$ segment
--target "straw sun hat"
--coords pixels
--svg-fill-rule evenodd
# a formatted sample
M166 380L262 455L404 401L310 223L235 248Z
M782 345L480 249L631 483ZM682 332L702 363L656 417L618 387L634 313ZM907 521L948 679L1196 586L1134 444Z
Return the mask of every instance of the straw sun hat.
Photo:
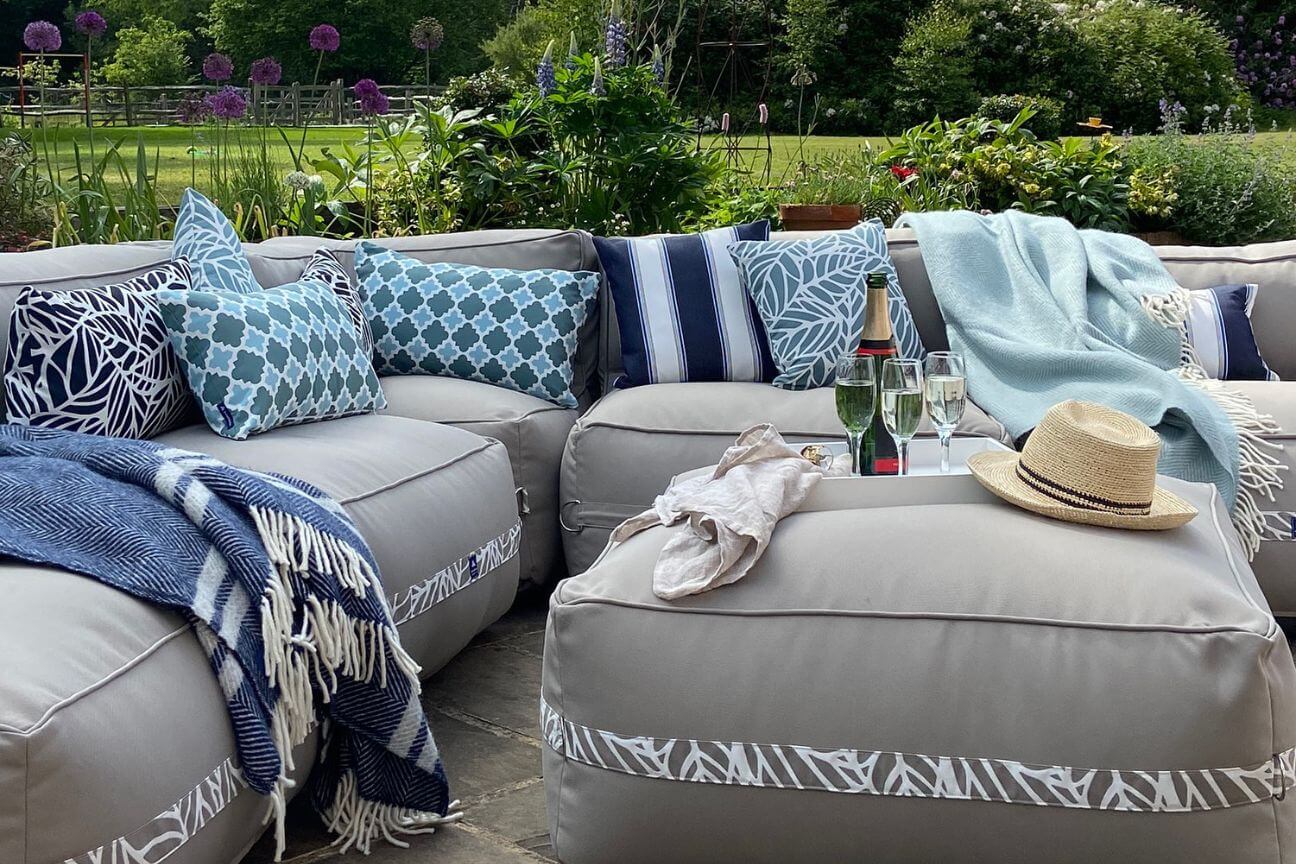
M1156 468L1161 444L1157 433L1135 418L1111 408L1088 402L1067 401L1051 407L1029 437L1022 453L984 452L969 457L968 468L987 489L1011 503L1044 516L1078 523L1125 529L1160 530L1181 526L1197 515L1197 510L1184 500L1156 485Z

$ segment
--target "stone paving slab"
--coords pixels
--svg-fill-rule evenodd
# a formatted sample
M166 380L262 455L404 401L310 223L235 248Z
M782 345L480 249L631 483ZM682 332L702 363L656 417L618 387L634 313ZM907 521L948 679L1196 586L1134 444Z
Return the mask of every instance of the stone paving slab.
M465 817L461 824L441 828L434 834L411 837L408 850L377 843L368 857L338 854L315 814L300 795L288 808L286 864L342 863L361 860L366 864L542 864L556 860L549 843L540 770L540 739L537 719L547 591L525 591L505 617L478 636L468 648L424 684L424 703L451 782L451 793L461 799ZM270 864L273 860L273 837L266 835L243 860L242 864Z

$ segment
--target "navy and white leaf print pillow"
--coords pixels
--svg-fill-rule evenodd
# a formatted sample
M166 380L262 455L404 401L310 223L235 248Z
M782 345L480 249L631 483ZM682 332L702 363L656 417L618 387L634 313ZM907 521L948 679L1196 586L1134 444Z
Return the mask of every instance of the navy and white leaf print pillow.
M90 289L58 290L26 288L19 294L12 312L4 380L9 422L115 437L149 438L181 425L193 411L193 403L153 293L165 289L188 289L191 269L184 259L162 265L126 283Z
M772 383L786 389L805 389L831 385L835 379L836 361L857 346L864 319L867 273L880 270L888 276L889 312L900 357L922 359L925 351L889 255L883 223L875 219L848 230L828 233L809 239L733 243L729 248L743 285L752 298L764 325L778 374Z
M247 293L261 290L232 223L214 203L191 187L184 191L174 234L172 260L187 259L193 271L193 287L198 290L215 290Z

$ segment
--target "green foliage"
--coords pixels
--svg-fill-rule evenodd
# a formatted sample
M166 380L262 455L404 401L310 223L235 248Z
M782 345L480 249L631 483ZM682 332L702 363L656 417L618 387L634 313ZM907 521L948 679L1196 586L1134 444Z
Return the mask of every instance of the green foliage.
M1052 139L1060 137L1063 133L1062 106L1058 101L1046 96L1033 96L1014 94L993 96L983 99L975 115L982 118L1007 122L1014 120L1024 109L1031 112L1029 123L1030 128L1040 139Z
M1081 84L1101 74L1070 20L1047 0L941 0L927 12L909 21L896 63L898 77L897 108L911 123L936 116L955 117L971 115L984 97L1007 93L1032 93L1050 95L1063 103L1065 113L1080 114Z
M163 214L156 190L157 154L153 154L152 162L142 140L137 140L132 151L122 152L125 139L110 143L99 155L83 153L74 142L75 172L73 178L58 178L55 182L55 224L53 228L53 242L55 246L165 239L170 237L175 225Z
M780 39L783 49L780 65L785 68L794 86L805 86L815 82L821 69L831 64L834 59L832 49L842 20L835 0L787 0L786 11L783 21L784 32Z
M937 120L914 127L900 136L881 158L917 170L917 176L965 185L972 208L999 211L1010 209L1063 217L1080 227L1119 231L1127 228L1129 188L1119 142L1106 135L1099 139L1068 138L1061 141L1040 141L1026 126L1031 114L1025 110L1010 123L977 117L951 122Z
M0 251L20 251L39 238L47 236L52 226L52 217L48 204L48 186L40 176L35 155L28 140L16 132L0 133Z
M511 101L519 85L517 79L502 70L493 68L468 76L460 76L450 79L440 101L454 111L475 110L494 112Z
M105 81L114 86L158 86L184 83L189 78L189 60L185 53L191 34L162 17L149 17L138 27L127 27L116 32L117 46L113 60L101 67Z
M1085 0L1074 7L1075 26L1081 41L1098 61L1102 72L1089 82L1088 99L1116 129L1143 132L1155 129L1160 117L1159 103L1163 99L1182 104L1187 110L1187 120L1195 126L1212 110L1223 110L1238 97L1233 59L1225 36L1199 13L1147 0Z
M433 55L433 79L443 83L456 76L468 75L488 68L491 64L483 45L500 27L510 21L518 5L514 0L420 0L411 6L420 12L416 17L433 16L444 26L446 37L442 45Z
M1160 136L1133 139L1126 148L1137 177L1154 179L1159 185L1157 192L1163 199L1156 213L1144 214L1143 224L1149 228L1179 232L1187 242L1215 245L1241 244L1296 237L1296 167L1279 159L1273 151L1255 147L1250 134L1227 123L1204 135L1185 135L1173 122ZM1152 198L1151 191L1140 190L1141 197Z

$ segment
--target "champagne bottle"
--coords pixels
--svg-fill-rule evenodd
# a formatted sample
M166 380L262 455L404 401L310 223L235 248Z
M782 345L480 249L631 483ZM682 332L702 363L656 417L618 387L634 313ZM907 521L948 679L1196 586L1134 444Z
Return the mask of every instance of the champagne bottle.
M887 275L882 271L873 271L866 276L866 303L864 323L856 354L872 356L875 364L876 392L881 393L882 387L881 375L884 360L898 356L888 309ZM861 445L861 474L899 474L898 456L894 440L886 428L879 405Z

